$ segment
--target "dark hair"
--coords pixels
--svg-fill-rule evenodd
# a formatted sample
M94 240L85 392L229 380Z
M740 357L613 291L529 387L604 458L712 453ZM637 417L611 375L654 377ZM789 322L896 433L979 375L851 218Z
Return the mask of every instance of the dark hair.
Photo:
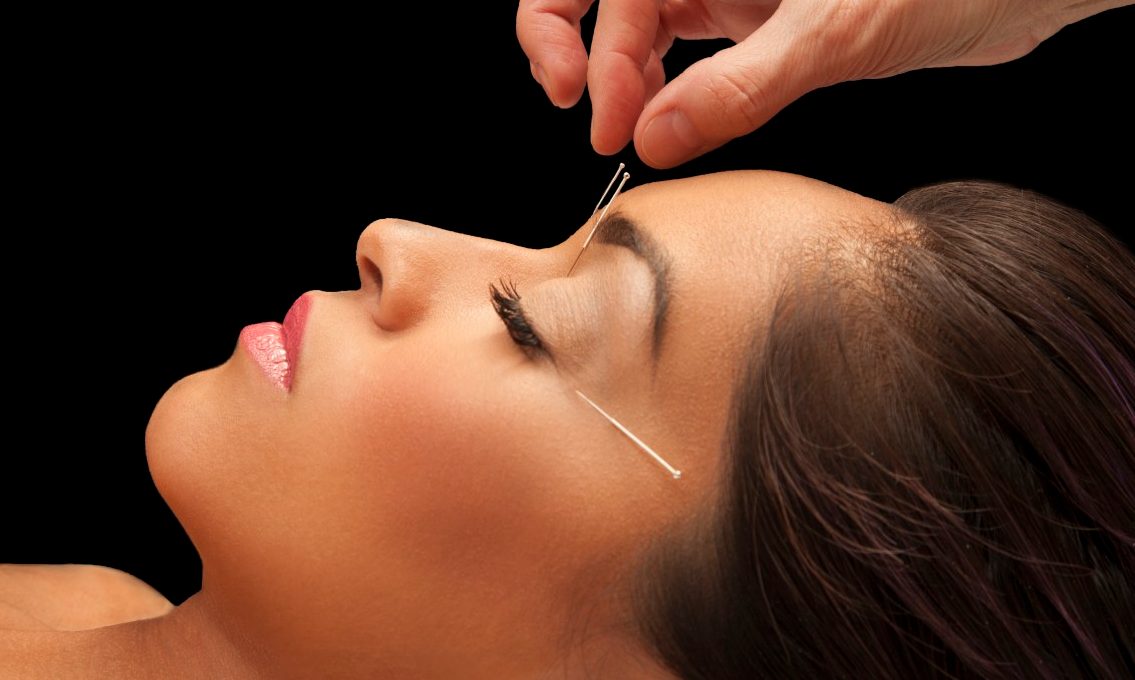
M633 604L640 631L657 659L682 679L835 677L1132 678L1135 666L1135 257L1086 215L1032 192L988 182L951 182L910 191L895 203L896 226L883 236L833 240L817 246L776 298L766 328L756 334L751 363L737 385L726 449L729 463L718 505L676 539L654 545L635 581Z

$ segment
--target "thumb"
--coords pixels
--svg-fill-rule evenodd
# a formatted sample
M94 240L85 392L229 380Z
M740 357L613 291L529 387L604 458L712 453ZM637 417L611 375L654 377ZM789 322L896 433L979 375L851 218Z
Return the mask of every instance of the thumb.
M743 41L694 64L658 92L639 118L634 135L636 150L644 162L655 168L669 168L691 159L758 128L794 100L827 81L820 68L822 56L814 41L800 35L800 31L778 12Z

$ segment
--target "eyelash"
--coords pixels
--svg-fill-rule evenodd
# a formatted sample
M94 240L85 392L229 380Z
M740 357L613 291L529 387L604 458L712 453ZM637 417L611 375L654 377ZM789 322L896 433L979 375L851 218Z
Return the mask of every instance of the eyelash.
M524 311L520 301L520 296L515 286L511 281L506 282L502 279L500 288L490 282L490 299L494 309L503 322L514 343L531 358L539 356L551 357L543 342L533 328Z

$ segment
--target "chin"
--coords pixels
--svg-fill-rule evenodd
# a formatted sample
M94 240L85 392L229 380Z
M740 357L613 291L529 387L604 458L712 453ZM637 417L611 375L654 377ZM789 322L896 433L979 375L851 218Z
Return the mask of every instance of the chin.
M217 466L219 428L224 422L224 401L218 399L218 388L224 370L222 366L189 375L179 380L164 393L152 412L145 431L145 445L148 468L158 491L192 537L190 523L196 509L207 507L215 492L210 492L210 488L223 473Z

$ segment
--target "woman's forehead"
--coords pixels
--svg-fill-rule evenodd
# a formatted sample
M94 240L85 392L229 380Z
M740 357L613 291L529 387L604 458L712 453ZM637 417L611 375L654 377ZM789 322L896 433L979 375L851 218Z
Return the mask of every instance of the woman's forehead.
M668 435L682 434L673 444L708 451L718 450L736 372L767 315L786 270L796 259L794 254L812 238L824 235L838 225L862 221L866 228L891 210L888 205L812 179L772 172L748 171L717 174L640 186L618 198L618 211L634 220L664 250L668 258L671 289L669 330L659 358L659 369L650 384L636 384L633 389L650 391L649 408L669 422ZM686 459L687 468L698 464Z
M799 251L816 238L826 237L853 224L868 232L894 214L888 205L818 181L789 174L763 171L738 171L644 185L619 198L618 213L629 217L649 236L669 262L668 275L676 313L685 307L689 317L675 323L703 327L726 316L737 321L751 318L771 302L771 294L799 260Z
M758 259L764 250L790 247L835 225L859 217L871 222L871 217L889 211L889 205L820 181L795 175L770 171L733 171L641 185L626 192L619 199L619 210L629 214L660 240L677 248L688 247L729 258Z

